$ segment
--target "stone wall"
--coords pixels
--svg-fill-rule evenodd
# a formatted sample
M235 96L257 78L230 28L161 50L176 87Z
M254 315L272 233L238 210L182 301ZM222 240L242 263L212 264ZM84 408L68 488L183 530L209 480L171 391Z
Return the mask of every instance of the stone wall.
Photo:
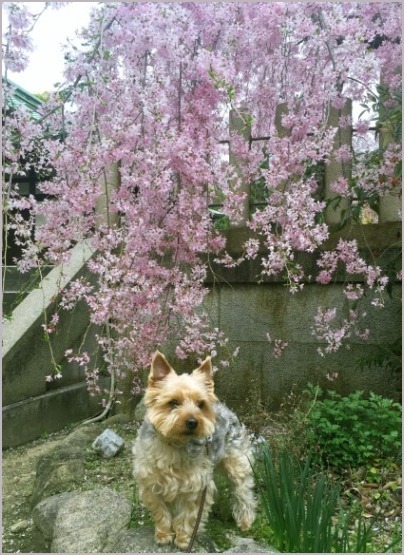
M391 342L393 332L400 329L400 319L396 304L400 294L400 286L393 287L393 299L387 300L385 309L377 311L367 303L368 316L364 324L371 329L369 342L363 343L352 337L348 348L322 357L316 351L321 345L312 334L310 327L319 304L346 308L341 284L325 287L308 284L300 294L291 295L282 284L246 284L232 284L216 286L208 298L209 310L218 326L230 340L230 350L240 347L239 354L228 369L220 370L216 376L217 393L233 407L252 406L258 398L269 409L277 409L291 390L301 391L309 382L346 393L358 390L370 391L396 399L401 388L399 377L379 367L359 370L357 366L359 360L373 349L374 345L385 345ZM288 346L279 359L273 356L271 347L266 338L268 330L272 337L288 341ZM338 379L332 383L326 379L326 374L338 374Z
M278 409L291 390L300 391L310 382L345 394L357 390L371 391L398 400L401 394L401 376L379 366L360 370L358 366L360 359L373 353L375 346L386 346L401 335L401 282L393 284L391 297L385 293L385 309L378 309L371 305L370 299L366 299L363 308L367 314L362 326L370 329L369 341L363 342L354 336L350 339L349 348L321 357L317 351L319 347L323 347L310 331L318 305L341 308L343 314L347 314L348 306L342 291L346 277L342 272L332 285L323 286L312 282L306 285L302 291L293 295L279 280L273 279L257 284L260 260L244 262L242 267L228 270L216 267L209 280L211 291L206 301L206 307L214 323L230 339L230 350L240 347L239 355L228 369L220 370L216 376L217 393L233 407L242 410L253 406L258 399L269 409ZM350 230L350 238L356 238L364 258L376 258L380 264L391 264L401 268L400 255L401 225L397 223L364 226ZM288 342L288 346L280 358L275 358L265 335L269 332L271 336ZM247 230L231 230L229 248L237 255ZM300 263L315 270L316 255L301 256ZM324 248L328 250L346 231L332 236ZM325 375L338 373L338 379L331 383ZM395 245L387 250L385 245Z
M253 261L245 261L239 268L227 269L214 265L206 284L210 289L205 304L214 326L222 330L229 339L231 352L239 346L239 356L234 359L229 367L217 373L215 379L219 397L237 411L253 413L259 401L267 410L275 410L284 402L290 391L301 391L309 382L347 393L358 389L398 399L401 391L401 375L393 375L382 366L359 370L357 365L361 357L370 354L376 345L386 346L401 334L401 283L393 284L391 299L387 294L385 309L375 309L367 299L365 327L370 329L370 341L363 343L352 337L349 347L322 358L316 350L321 346L310 331L317 306L336 306L347 312L347 306L342 291L345 275L340 273L333 285L321 286L312 281L300 292L293 296L278 278L257 283L260 266L259 258ZM34 290L14 311L12 320L4 325L3 368L3 447L15 446L61 428L69 423L94 415L100 410L97 400L88 396L82 369L69 366L63 369L64 378L48 385L44 379L52 368L48 346L43 340L43 302L51 315L54 294L61 285L55 269L45 280L45 290ZM357 239L363 257L371 257L380 263L400 266L401 223L384 223L349 230L349 238ZM54 340L54 354L62 364L64 351L81 343L85 334L89 350L95 345L95 329L88 330L89 315L82 305L72 314L62 315L66 319ZM227 231L229 250L237 257L249 232L244 227ZM63 277L66 282L79 275L92 252L86 251L86 257L78 249L69 273L65 267ZM288 347L280 358L275 358L266 337L268 332L274 337L288 342ZM178 371L194 369L193 360L180 364L172 354L172 348L162 348ZM297 260L315 274L316 255L303 255ZM131 396L119 407L132 414L137 400ZM324 248L329 250L341 236L348 236L348 231L332 236ZM336 373L340 376L333 382L328 381L326 375ZM395 245L387 250L386 245Z
M43 279L42 287L32 290L13 311L10 319L5 321L3 327L2 371L2 432L3 448L16 446L37 438L44 434L56 431L73 422L79 421L94 415L100 411L99 399L88 396L83 369L77 365L67 365L64 354L67 349L83 345L84 349L92 350L96 348L95 327L90 325L88 309L82 303L72 312L61 311L59 332L51 337L52 355L42 327L45 323L44 313L49 319L55 310L55 301L59 291L71 281L81 276L85 270L85 265L93 253L86 243L75 245L72 251L70 261L63 266L56 267ZM63 377L48 383L44 378L54 371L54 364L60 364Z

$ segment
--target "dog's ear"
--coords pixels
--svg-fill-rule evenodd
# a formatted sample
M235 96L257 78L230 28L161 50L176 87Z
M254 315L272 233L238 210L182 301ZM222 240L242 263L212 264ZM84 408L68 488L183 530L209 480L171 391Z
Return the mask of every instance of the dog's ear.
M213 377L213 370L210 356L208 356L197 369L194 370L193 373L199 373L205 376L206 378L211 380Z
M172 368L163 354L157 350L154 354L152 360L151 367L149 375L149 385L154 384L159 381L164 379L168 375L171 373L175 373L174 369Z
M210 356L208 356L202 363L199 367L192 372L192 376L193 376L201 380L204 384L209 393L212 395L212 401L216 400L214 392L213 370Z

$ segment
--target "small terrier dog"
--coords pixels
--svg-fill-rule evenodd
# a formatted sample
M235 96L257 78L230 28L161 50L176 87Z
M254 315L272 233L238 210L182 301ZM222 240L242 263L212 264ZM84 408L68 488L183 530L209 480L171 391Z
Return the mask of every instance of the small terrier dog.
M134 462L134 474L142 501L151 512L155 522L155 539L158 544L167 544L173 541L181 549L187 548L193 533L203 494L205 498L199 529L202 531L212 505L216 489L213 477L213 468L218 467L225 471L234 486L233 515L238 526L243 530L249 529L255 518L256 501L253 493L252 450L247 432L234 413L218 400L214 393L213 373L210 356L200 366L190 374L177 375L162 353L157 350L153 357L144 400L146 415L133 448Z

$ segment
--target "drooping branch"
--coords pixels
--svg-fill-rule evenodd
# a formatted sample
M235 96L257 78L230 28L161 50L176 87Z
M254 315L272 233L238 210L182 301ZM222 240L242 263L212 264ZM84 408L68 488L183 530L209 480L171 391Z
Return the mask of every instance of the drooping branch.
M58 104L39 118L38 123L41 124L52 115L62 109L62 106L66 104L70 99L85 75L84 71L76 77L72 85L68 86L66 90L61 91L62 102ZM92 50L88 55L86 59L86 64L91 64L95 60L101 46L104 33L108 31L112 26L116 20L115 16L110 19L110 20L101 30L98 38Z
M234 266L261 253L263 277L282 276L292 292L300 291L308 277L296 261L296 253L312 253L328 238L324 199L319 192L315 164L327 164L333 155L335 130L330 128L327 107L341 110L352 90L362 102L390 56L397 53L397 45L390 39L375 53L360 39L364 27L369 41L378 33L395 38L400 27L396 2L384 7L372 4L310 3L120 3L105 6L93 14L89 29L83 32L87 50L79 52L61 95L32 127L23 122L21 152L27 152L38 125L50 125L56 113L54 126L68 127L62 138L46 137L44 143L55 170L55 179L40 184L45 194L53 195L52 202L45 202L46 223L36 230L34 245L40 245L46 262L56 263L66 257L73 242L89 237L97 254L88 265L97 288L91 289L81 282L73 283L64 298L69 309L81 300L87 304L94 324L110 326L110 338L105 331L97 340L106 353L106 364L117 385L124 375L141 369L156 346L172 340L178 356L203 355L226 345L220 331L211 329L202 305L207 293L203 282L213 260ZM356 168L355 183L346 176L330 184L348 204L357 190L365 200L392 187L398 149L382 152L377 167ZM257 235L243 245L244 252L236 261L224 252L225 238L213 224L207 207L209 196L215 194L220 210L233 227L247 201L244 191L256 189L262 201L244 223ZM351 259L359 256L349 241L324 258L315 279L324 284L332 281L337 263L350 267ZM356 266L370 295L383 293L386 278L373 264ZM242 133L228 134L228 108L238 110ZM119 161L119 186L109 188L107 169ZM106 216L102 226L96 216L101 190L105 190ZM32 267L36 250L27 249L23 257L25 268ZM227 163L220 146L231 141L232 164ZM337 113L334 126L349 125L349 115ZM324 309L318 316L318 328L325 332L323 316L331 315ZM391 70L387 78L394 91L397 83ZM65 103L74 101L74 111L68 111ZM22 237L28 230L21 225L17 231ZM7 134L11 137L13 123L9 121ZM343 29L344 42L336 41Z

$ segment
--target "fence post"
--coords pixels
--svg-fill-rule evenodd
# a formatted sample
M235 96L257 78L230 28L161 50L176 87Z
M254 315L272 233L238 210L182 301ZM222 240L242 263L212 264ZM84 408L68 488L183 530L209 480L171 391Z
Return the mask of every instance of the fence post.
M288 106L286 102L282 102L284 103L281 103L276 106L275 117L275 125L278 137L281 138L287 137L289 133L289 129L286 128L282 126L282 116L288 114Z
M398 194L387 193L379 199L379 223L390 222L396 222L401 221L400 215L402 207L401 204L401 200ZM379 148L382 153L394 139L393 135L388 131L382 129L379 134ZM387 111L388 108L384 107Z
M342 109L338 109L330 106L327 122L328 127L335 127L337 130L334 138L333 151L345 145L350 152L352 148L352 130L351 126L341 128L339 124L339 120L341 116L351 116L352 112L352 102L349 98ZM333 154L325 168L325 199L330 200L339 195L331 190L330 185L341 177L349 179L351 175L351 161L342 161L336 160ZM340 224L343 219L344 213L349 207L349 199L341 198L337 206L333 204L326 208L325 215L326 224Z
M244 227L250 216L249 197L249 185L244 176L242 160L237 156L232 147L232 136L235 132L239 135L250 145L251 137L251 125L249 122L248 118L250 114L245 106L242 106L238 109L231 109L229 116L229 134L230 138L229 151L229 164L235 168L237 174L241 180L241 185L240 192L246 193L246 197L243 202L241 213L241 220L237 224L233 224L232 227Z
M119 222L119 215L115 212L111 212L111 195L119 188L120 182L119 162L113 162L102 171L98 181L100 187L101 193L96 202L97 226L105 225L109 227Z

